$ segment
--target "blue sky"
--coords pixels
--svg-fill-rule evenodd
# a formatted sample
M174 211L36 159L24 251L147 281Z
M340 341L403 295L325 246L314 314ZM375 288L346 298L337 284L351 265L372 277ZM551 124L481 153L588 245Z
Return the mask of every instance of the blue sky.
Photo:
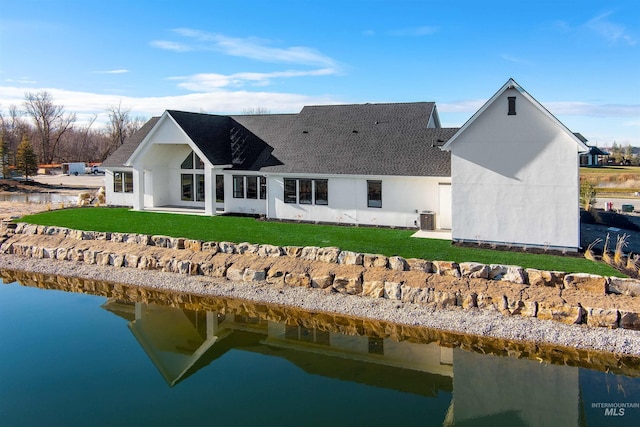
M38 0L0 0L0 108L5 114L11 105L22 105L25 92L50 91L55 102L84 120L96 113L104 121L106 108L119 104L133 115L149 117L168 109L225 114L241 113L249 108L263 108L273 113L298 112L305 104L436 101L443 126L459 127L511 77L572 130L583 133L593 145L608 146L613 142L640 146L640 2L636 0L475 1L297 0L246 1Z

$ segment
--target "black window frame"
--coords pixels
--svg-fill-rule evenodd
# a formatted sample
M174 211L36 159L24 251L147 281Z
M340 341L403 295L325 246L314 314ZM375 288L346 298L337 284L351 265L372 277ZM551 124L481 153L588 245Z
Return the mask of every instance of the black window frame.
M328 205L328 179L321 179L319 180L314 180L314 203L317 205Z
M298 179L298 204L313 204L313 179Z
M224 175L218 174L216 174L216 202L219 203L224 203Z
M284 190L284 198L283 196L284 203L291 204L297 204L297 179L288 178L284 178L283 184Z
M233 175L233 198L245 198L245 180L243 175Z
M382 180L367 180L367 207L372 208L382 208Z
M194 174L181 174L181 201L194 201L195 191L194 178Z
M258 199L258 194L259 190L258 183L258 177L256 176L247 176L245 177L246 185L246 198L249 199Z
M258 183L259 189L259 199L264 200L268 199L267 198L267 181L265 176L259 176L259 185Z
M205 174L194 174L195 190L195 196L197 202L204 202L206 197L206 193Z
M113 185L113 189L114 193L133 193L133 172L118 171L114 171Z

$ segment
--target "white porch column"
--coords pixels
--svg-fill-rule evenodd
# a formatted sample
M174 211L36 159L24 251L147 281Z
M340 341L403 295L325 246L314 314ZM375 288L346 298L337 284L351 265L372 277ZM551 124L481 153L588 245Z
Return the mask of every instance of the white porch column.
M134 167L133 172L133 186L134 190L133 209L136 210L140 210L140 211L144 209L144 170Z
M210 167L205 167L205 214L211 216L215 215L216 211L216 192L214 174L214 169Z

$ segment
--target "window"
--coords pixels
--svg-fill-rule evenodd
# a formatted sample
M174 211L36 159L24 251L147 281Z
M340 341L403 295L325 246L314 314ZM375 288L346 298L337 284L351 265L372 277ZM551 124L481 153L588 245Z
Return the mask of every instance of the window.
M297 203L297 180L293 179L289 179L285 178L284 181L284 203Z
M204 174L196 174L195 176L197 184L196 199L196 201L203 202L205 201L205 178Z
M124 173L123 176L123 182L124 192L127 193L133 193L133 174L131 173Z
M284 181L284 202L287 203L311 204L322 205L328 205L328 180L297 179L285 178Z
M314 196L316 205L328 205L328 180L314 180L315 188L315 192Z
M181 176L181 201L196 201L201 202L205 201L205 181L204 174L200 173L183 173ZM192 150L181 164L181 169L186 172L189 170L193 170L204 169L204 164L196 154Z
M194 199L193 184L194 186L193 178L193 174L181 174L181 200L186 201L193 201Z
M233 176L233 197L236 198L244 198L244 176Z
M382 191L382 181L367 181L367 207L380 208L382 207L382 199L381 195Z
M113 190L117 193L133 193L133 176L132 172L114 172L114 186Z
M308 179L299 179L299 197L298 199L300 204L312 204L312 180Z
M216 175L216 202L221 203L225 202L224 201L224 176L222 175Z
M508 115L516 115L516 97L508 97Z
M266 177L262 176L257 176L249 175L251 176L233 175L233 198L262 199L266 199Z
M257 199L258 193L257 177L255 176L247 176L246 179L247 187L246 198L251 199Z
M182 163L181 165L181 169L204 169L204 162L197 156L195 152L191 151L189 154Z
M266 177L261 176L260 178L259 176L260 194L260 199L266 199L267 188Z

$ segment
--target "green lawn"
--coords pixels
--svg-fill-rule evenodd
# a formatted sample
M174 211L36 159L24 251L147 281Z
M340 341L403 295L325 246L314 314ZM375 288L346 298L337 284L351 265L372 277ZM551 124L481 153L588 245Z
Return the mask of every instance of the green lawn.
M544 255L527 253L521 250L498 251L469 247L454 247L448 241L412 238L413 231L383 228L355 227L260 221L248 217L219 216L215 217L129 211L125 208L76 208L50 211L23 217L20 221L44 225L54 225L83 230L121 232L164 235L211 241L247 242L285 246L333 246L357 252L383 254L389 256L398 255L407 258L418 258L461 262L472 261L488 264L503 264L542 269L570 272L584 272L602 275L620 275L617 271L604 264L592 262L580 257Z

